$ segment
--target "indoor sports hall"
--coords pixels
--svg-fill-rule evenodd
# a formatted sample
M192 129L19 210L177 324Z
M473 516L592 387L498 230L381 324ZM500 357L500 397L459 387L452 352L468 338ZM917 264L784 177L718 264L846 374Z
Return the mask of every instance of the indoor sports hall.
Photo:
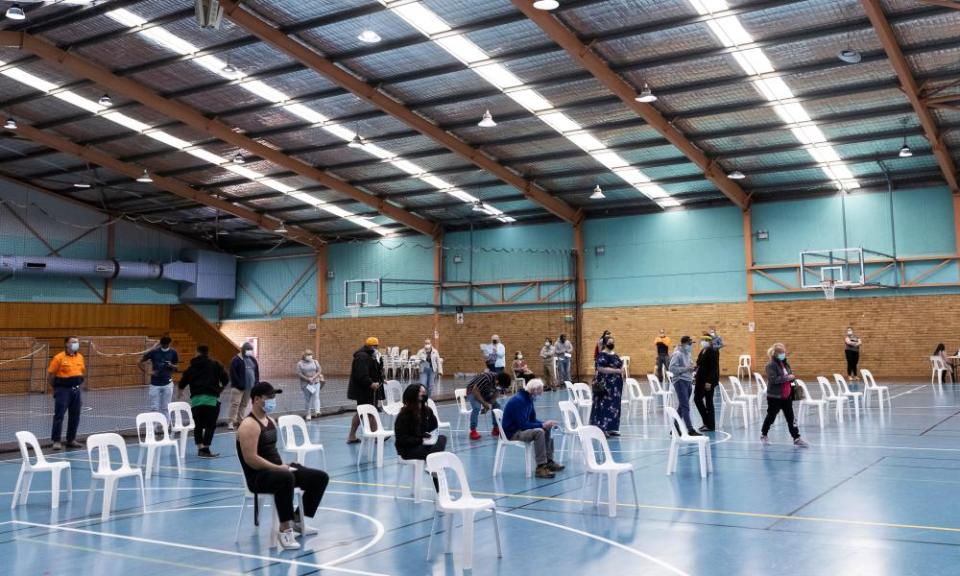
M949 0L0 0L0 576L306 575L417 576L621 575L658 576L960 575L960 85L960 1Z

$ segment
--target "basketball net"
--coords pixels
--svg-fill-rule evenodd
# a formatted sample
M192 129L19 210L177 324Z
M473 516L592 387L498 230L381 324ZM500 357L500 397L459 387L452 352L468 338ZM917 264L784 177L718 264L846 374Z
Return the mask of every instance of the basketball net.
M833 281L824 281L821 285L826 300L830 301L835 300L835 290L836 286Z
M356 304L358 305L351 306L350 309L350 313L353 319L354 318L358 318L360 315L360 311L362 307L362 304Z

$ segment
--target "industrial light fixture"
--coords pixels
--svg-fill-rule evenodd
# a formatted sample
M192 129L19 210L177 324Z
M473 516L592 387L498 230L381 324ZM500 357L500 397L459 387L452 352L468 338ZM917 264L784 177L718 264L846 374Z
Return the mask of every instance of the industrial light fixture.
M4 122L3 128L7 130L15 130L17 129L17 125L16 121L12 118L8 118L5 123Z
M226 64L220 71L225 75L232 77L236 76L239 72L237 68L232 65L228 60Z
M556 0L535 0L533 3L533 7L537 9L546 11L553 10L559 7L559 2Z
M113 103L111 98L108 94L104 94L99 98L98 103L99 105L105 107L110 107Z
M245 163L245 159L241 153L239 152L238 152L233 156L232 160L233 164L243 164Z
M652 91L647 83L644 83L642 91L635 97L635 100L642 103L651 103L657 101L657 97Z
M489 110L486 110L482 117L481 121L478 124L479 127L485 128L489 128L496 127L497 125L492 116Z
M852 48L842 49L838 54L838 58L843 62L850 64L855 64L861 62L862 57L859 51Z
M357 37L359 41L370 44L374 44L379 43L382 39L378 33L371 29L364 29Z
M86 182L77 182L73 184L74 189L75 188L82 189L87 189L91 188L91 184L90 184Z
M355 132L353 139L346 145L350 148L361 148L366 145L365 141L359 134L359 132Z
M485 210L482 202L478 200L473 204L472 211L475 212L486 212L486 210Z
M592 193L589 198L593 200L604 199L605 197L601 188L598 183L594 188Z
M740 171L738 170L734 170L728 174L728 178L732 180L740 180L745 179L746 176Z
M153 180L147 171L144 168L143 174L135 180L138 182L145 183L151 183L154 181Z
M7 10L5 14L6 18L14 20L24 20L26 16L24 11L20 5L15 3L10 6Z
M907 138L906 129L908 120L904 117L901 121L903 128L903 145L899 152L899 158L908 158L913 156L913 153L907 143Z
M285 228L283 221L280 221L279 226L275 229L274 230L275 233L280 234L285 234L289 231Z

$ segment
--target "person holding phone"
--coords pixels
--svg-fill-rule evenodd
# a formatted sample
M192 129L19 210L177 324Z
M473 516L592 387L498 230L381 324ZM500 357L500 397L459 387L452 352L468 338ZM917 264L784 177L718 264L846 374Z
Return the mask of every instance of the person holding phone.
M779 412L783 412L787 425L796 447L807 447L808 443L801 438L800 432L795 422L792 394L796 378L787 359L787 351L785 345L781 343L776 343L767 351L770 360L766 367L766 373L768 385L767 392L767 401L768 405L767 414L762 426L761 435L762 444L769 445L768 433Z
M161 413L165 415L168 413L168 405L173 395L173 375L176 371L179 363L179 359L177 351L171 347L172 339L166 335L159 340L159 345L145 353L142 357L139 366L145 372L148 363L152 365L150 376L149 398L151 411Z

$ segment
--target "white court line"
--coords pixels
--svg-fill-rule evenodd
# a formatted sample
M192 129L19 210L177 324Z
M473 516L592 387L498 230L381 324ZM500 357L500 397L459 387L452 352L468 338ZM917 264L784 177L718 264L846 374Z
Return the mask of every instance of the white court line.
M386 574L364 571L333 566L328 563L324 564L317 564L296 560L239 552L235 552L213 548L157 540L85 529L60 526L17 520L12 520L7 522L13 524L81 534L90 535L155 545L223 555L284 564L291 566L311 568L322 570L329 570L365 576L390 576Z
M926 387L930 385L929 384L925 384L904 392L902 392L898 394L890 396L891 400L895 398L897 398L907 394L910 394L916 391Z

